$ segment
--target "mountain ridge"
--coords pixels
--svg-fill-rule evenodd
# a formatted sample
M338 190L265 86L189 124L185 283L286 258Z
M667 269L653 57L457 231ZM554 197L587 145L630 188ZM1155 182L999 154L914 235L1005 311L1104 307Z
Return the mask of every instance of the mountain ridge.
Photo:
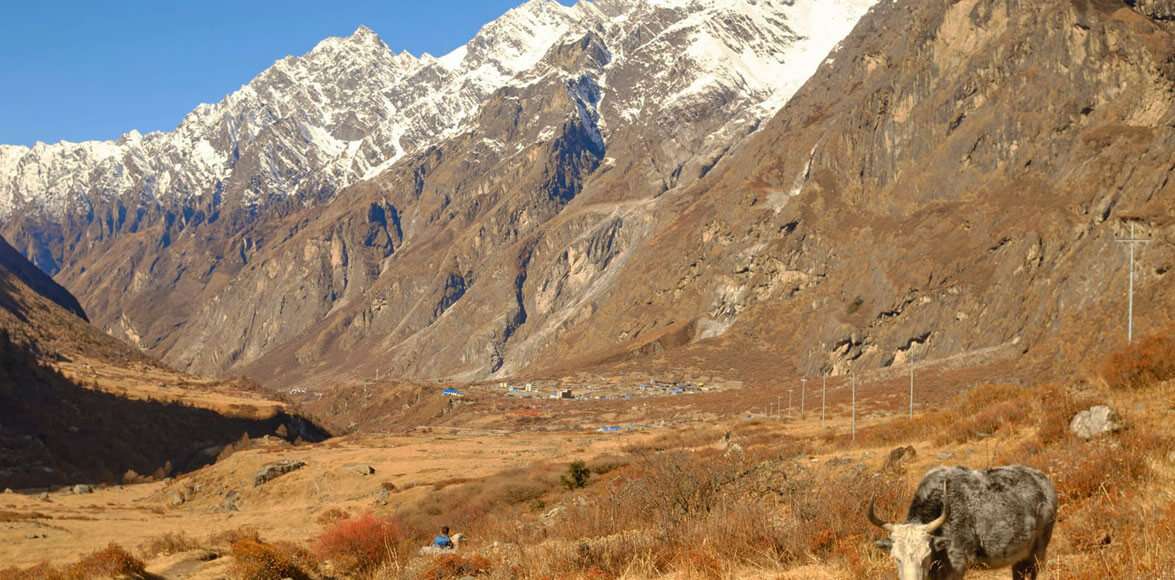
M472 286L499 276L484 267L514 269L527 261L514 245L550 226L571 228L550 237L569 242L596 234L634 244L646 229L649 200L704 176L760 124L778 102L794 91L872 2L865 0L810 1L684 0L628 3L602 0L566 7L550 1L529 2L483 28L468 45L441 58L393 55L370 29L322 42L305 56L285 58L225 101L236 116L199 107L186 123L219 127L217 154L195 161L196 173L231 157L233 174L213 180L212 193L171 200L162 192L183 190L201 176L148 178L148 186L84 195L62 215L32 209L17 219L0 220L0 229L29 257L79 295L100 327L186 370L218 374L244 367L288 346L299 366L337 355L318 324L347 313L336 324L351 326L387 302L392 280L415 280L395 308L403 318L395 327L430 338L403 336L398 344L357 329L366 353L376 358L420 340L448 342L436 322L475 295L483 304L468 324L484 328L471 344L427 364L409 352L403 368L411 373L469 376L517 369L538 346L529 329L542 326L549 332L574 317L563 309L583 299L533 306L521 272L522 295L505 286L489 291ZM552 219L584 203L624 208L633 230L592 222L605 213L574 211L579 221ZM415 111L427 112L387 123L390 111ZM539 244L533 255L544 261L555 248ZM406 272L408 256L419 253L418 272ZM620 260L601 258L593 278ZM444 239L462 239L459 247L443 248ZM155 161L172 164L178 157L161 155ZM537 33L543 42L521 43Z

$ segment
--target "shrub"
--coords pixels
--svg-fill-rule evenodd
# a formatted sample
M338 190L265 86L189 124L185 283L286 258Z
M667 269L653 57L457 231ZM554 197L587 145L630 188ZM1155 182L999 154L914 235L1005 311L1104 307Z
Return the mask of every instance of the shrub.
M68 576L81 578L104 577L146 578L147 576L144 563L133 556L122 547L112 543L108 547L90 554L68 568Z
M1164 333L1143 338L1110 355L1103 364L1101 370L1102 377L1112 389L1134 389L1143 388L1175 377L1175 335Z
M460 578L468 576L476 576L489 574L492 570L492 563L484 557L476 554L470 555L446 554L436 558L431 565L421 574L421 578L432 580L440 580Z
M195 549L201 546L193 539L185 534L170 532L150 539L142 543L139 547L138 551L143 558L151 559L161 555L170 555Z
M207 544L215 546L230 546L241 540L247 540L260 541L260 535L256 528L251 526L242 526L238 528L219 532L210 535L207 540Z
M307 551L290 543L282 542L270 544L253 538L241 538L232 544L230 554L234 557L233 574L239 578L253 580L280 580L288 578L294 580L309 580L310 576L308 572L315 568L313 559Z
M568 472L560 477L560 482L566 489L571 490L577 489L585 487L591 474L585 463L581 460L576 460L571 463L568 468Z
M316 543L316 551L321 558L331 560L339 570L347 572L362 572L371 570L388 561L399 559L407 536L403 527L398 521L387 518L379 518L369 513L353 518L339 521L319 536Z

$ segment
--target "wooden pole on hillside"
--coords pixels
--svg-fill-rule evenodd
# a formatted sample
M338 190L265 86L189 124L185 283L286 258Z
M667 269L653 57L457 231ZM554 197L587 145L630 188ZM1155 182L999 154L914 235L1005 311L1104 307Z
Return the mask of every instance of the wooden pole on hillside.
M788 392L788 417L789 419L793 417L793 389L789 387Z

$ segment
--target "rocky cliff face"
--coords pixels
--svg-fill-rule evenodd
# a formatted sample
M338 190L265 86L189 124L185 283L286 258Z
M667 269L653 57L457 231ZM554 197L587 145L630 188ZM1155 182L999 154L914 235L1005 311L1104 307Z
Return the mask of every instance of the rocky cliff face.
M558 329L586 319L595 293L613 283L627 253L652 231L651 210L657 197L691 184L707 173L797 89L873 1L869 0L806 1L694 0L581 2L571 9L549 0L533 0L485 27L469 44L440 59L393 54L365 28L346 39L329 39L303 57L285 59L219 104L198 108L174 133L126 136L117 143L62 144L0 151L0 209L4 231L29 256L79 295L98 324L181 367L197 371L328 376L339 369L425 376L481 376L511 372L528 364Z
M812 79L765 128L702 183L667 203L654 222L665 225L631 259L622 279L648 281L648 289L621 284L597 303L592 322L570 330L541 360L622 361L629 357L678 369L702 361L741 361L749 351L771 353L776 377L782 368L838 373L955 356L1027 355L1068 369L1125 340L1127 249L1115 239L1131 235L1148 238L1135 271L1137 331L1159 332L1171 323L1175 189L1170 151L1175 143L1175 45L1171 24L1150 10L1110 1L1021 2L996 0L882 2L866 17ZM585 353L584 345L602 345L595 353Z

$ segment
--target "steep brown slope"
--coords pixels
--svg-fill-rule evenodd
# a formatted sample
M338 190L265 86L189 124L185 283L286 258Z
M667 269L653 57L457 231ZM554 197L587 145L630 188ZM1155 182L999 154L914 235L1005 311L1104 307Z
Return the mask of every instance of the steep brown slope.
M0 267L37 293L51 300L64 309L83 319L86 315L76 298L18 252L4 239L0 237Z
M638 357L641 365L713 365L737 375L758 359L771 360L774 371L751 379L775 379L785 363L798 370L840 373L968 352L1013 355L1022 352L1064 367L1125 338L1127 261L1117 238L1131 233L1154 240L1142 250L1136 272L1136 325L1145 332L1170 323L1175 297L1166 277L1175 258L1175 184L1171 183L1175 142L1175 44L1170 23L1147 17L1115 1L912 0L879 4L774 120L705 183L661 208L665 226L631 258L621 280L597 306L591 321L568 332L536 362L549 369ZM643 357L687 342L690 347Z
M82 318L57 303L76 306L76 301L59 287L30 276L48 295L24 282L33 266L13 253L0 262L0 489L83 482L121 481L130 469L141 475L167 475L213 462L222 447L247 435L283 434L289 438L319 439L325 434L312 424L286 412L283 405L243 391L240 385L208 382L169 370L94 328Z
M601 72L612 56L595 34L554 48L547 58L552 70L526 87L500 90L486 102L468 132L400 162L379 177L344 190L329 206L267 215L223 247L224 256L206 285L179 288L142 307L151 310L151 336L165 339L140 343L181 368L217 373L242 371L273 386L324 384L365 376L442 377L470 378L511 372L530 362L552 332L590 314L592 295L608 284L630 248L649 231L649 210L659 194L698 179L752 128L735 100L706 100L690 105L685 118L651 117L613 128L604 143L601 118L620 116L602 97ZM165 261L198 255L221 242L190 238L177 241ZM101 300L120 301L115 289L86 286L110 277L84 276L73 282ZM181 321L167 313L171 303L183 299L195 312ZM137 260L144 241L126 235L118 243ZM111 251L97 272L126 268L118 251ZM635 82L639 79L610 76L608 83ZM172 322L183 325L182 332L164 333ZM229 243L241 246L230 255Z

